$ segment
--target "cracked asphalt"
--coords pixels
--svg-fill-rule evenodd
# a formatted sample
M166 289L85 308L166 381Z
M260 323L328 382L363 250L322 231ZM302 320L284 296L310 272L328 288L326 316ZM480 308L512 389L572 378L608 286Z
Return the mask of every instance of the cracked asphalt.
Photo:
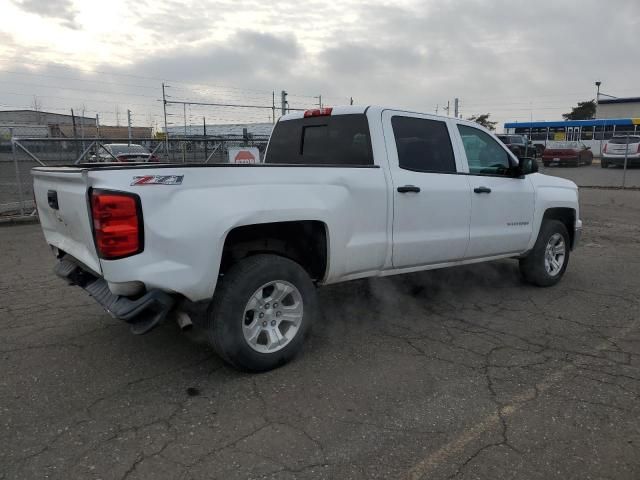
M37 224L0 227L2 254L0 258L0 479L245 479L249 478L304 479L639 479L640 473L640 191L583 190L580 195L585 226L582 247L573 254L566 277L556 288L540 289L520 283L516 263L509 261L336 285L320 290L322 317L301 356L283 368L261 375L242 374L223 365L197 332L182 334L175 323L167 323L146 336L132 336L126 326L112 319L78 288L67 287L50 272L54 263Z

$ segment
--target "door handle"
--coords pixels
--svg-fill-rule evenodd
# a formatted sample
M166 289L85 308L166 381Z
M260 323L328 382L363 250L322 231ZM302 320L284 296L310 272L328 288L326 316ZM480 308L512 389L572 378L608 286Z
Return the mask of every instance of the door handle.
M474 188L474 192L479 194L482 193L491 193L491 189L487 187L483 186L479 187Z
M400 193L411 193L409 192L418 193L421 191L420 187L419 187L412 185L404 185L406 186L401 186L396 189Z

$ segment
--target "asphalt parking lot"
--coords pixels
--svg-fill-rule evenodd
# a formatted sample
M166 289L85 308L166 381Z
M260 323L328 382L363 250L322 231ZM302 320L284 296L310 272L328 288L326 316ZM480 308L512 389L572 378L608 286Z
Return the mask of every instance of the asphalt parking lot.
M515 262L509 261L331 286L319 292L323 315L302 355L283 368L261 375L243 374L225 366L195 332L183 335L174 323L167 323L145 336L132 336L125 325L113 320L79 289L66 286L51 273L53 261L37 224L0 227L0 327L2 370L0 385L0 479L71 478L106 479L231 479L262 478L293 479L514 479L639 479L640 469L640 191L582 190L582 215L585 225L582 247L573 254L566 278L554 288L540 289L520 283Z

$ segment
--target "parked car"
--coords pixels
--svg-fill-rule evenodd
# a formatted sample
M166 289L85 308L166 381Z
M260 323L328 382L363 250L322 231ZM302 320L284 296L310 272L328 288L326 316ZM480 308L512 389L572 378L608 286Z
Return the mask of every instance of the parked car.
M542 157L542 162L545 167L552 165L569 165L573 166L586 165L591 165L593 161L593 154L590 147L586 146L580 142L556 142L552 145L549 145L544 151Z
M103 144L94 155L90 157L90 162L158 162L160 161L158 157L152 154L144 146L137 144L117 144Z
M601 167L606 168L610 165L616 165L623 166L625 161L625 154L626 154L628 166L636 165L640 165L640 136L615 136L608 141L604 146L603 151L603 155L601 161Z
M504 134L500 134L496 136L503 143L515 154L517 158L534 158L539 155L539 147L535 145L523 135Z
M223 360L249 372L272 369L290 360L299 350L319 311L316 286L370 277L392 275L507 258L517 259L524 279L537 286L551 286L561 280L581 233L577 185L566 179L538 174L535 159L519 160L489 131L470 121L378 107L345 106L292 113L280 118L271 136L264 164L184 164L88 165L34 168L34 193L44 235L57 257L56 273L66 281L84 288L113 316L130 323L135 334L146 333L173 312L181 325L201 327Z

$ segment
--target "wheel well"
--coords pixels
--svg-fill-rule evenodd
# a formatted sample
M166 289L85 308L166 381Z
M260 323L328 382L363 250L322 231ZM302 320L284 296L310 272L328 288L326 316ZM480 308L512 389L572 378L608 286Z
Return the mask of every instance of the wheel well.
M557 220L562 222L565 226L569 234L570 240L570 244L573 245L574 238L575 232L575 226L576 214L575 210L571 208L561 207L551 208L546 210L543 217L543 221L546 220Z
M318 281L323 279L327 268L327 234L326 225L319 221L292 221L257 224L237 227L230 231L225 240L221 263L220 273L226 272L233 264L251 255L267 253L281 255L299 263L309 274L311 278Z

